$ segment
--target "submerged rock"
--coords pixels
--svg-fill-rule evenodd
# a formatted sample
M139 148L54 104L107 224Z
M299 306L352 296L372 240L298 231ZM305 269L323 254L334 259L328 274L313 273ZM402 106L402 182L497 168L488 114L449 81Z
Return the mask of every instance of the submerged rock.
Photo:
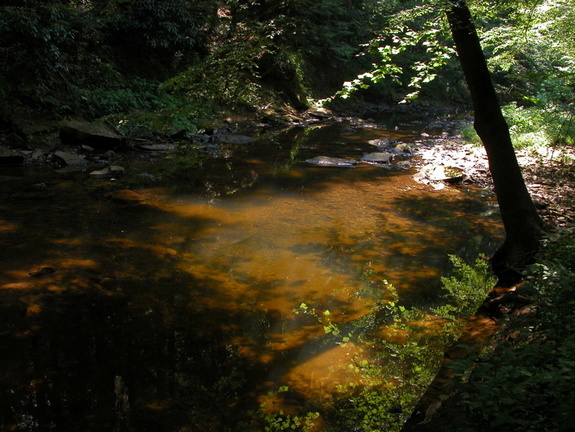
M100 170L92 171L90 174L90 178L97 179L109 179L119 177L124 174L124 168L120 166L114 165Z
M152 143L148 143L144 144L140 144L137 146L139 149L148 151L153 152L167 152L172 151L176 149L176 146L172 144Z
M49 275L55 273L56 271L54 268L46 266L42 266L33 271L29 273L29 276L37 278Z
M401 161L397 163L396 162L395 167L399 170L408 170L412 168L412 166L410 162L406 161Z
M356 166L358 162L354 160L334 157L324 156L318 156L304 161L309 164L321 166L338 167L351 167Z
M238 144L244 144L252 142L253 138L248 136L231 134L213 134L212 137L213 142L219 143Z
M378 152L374 153L369 153L364 155L361 159L362 163L363 162L374 164L390 164L394 157L394 155L390 153L383 153Z
M382 137L384 138L373 139L368 141L369 144L374 146L377 147L390 147L396 145L398 141L389 137Z
M138 205L143 203L145 199L144 196L134 191L127 189L120 189L122 190L117 190L106 194L105 196L115 202L126 205Z
M400 142L390 138L386 137L379 139L375 139L368 141L369 144L374 146L378 148L381 152L385 152L390 153L397 155L413 155L413 150L409 144Z

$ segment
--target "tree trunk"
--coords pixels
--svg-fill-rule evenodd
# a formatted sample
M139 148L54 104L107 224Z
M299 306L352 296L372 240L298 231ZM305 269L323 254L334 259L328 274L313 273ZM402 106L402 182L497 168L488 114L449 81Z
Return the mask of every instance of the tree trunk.
M535 255L538 250L543 229L543 225L525 184L513 147L508 126L503 116L471 14L465 0L451 0L446 13L459 58L472 99L475 119L474 126L485 147L506 236L504 243L496 252L491 260L494 271L503 280L519 276L522 268L533 261Z

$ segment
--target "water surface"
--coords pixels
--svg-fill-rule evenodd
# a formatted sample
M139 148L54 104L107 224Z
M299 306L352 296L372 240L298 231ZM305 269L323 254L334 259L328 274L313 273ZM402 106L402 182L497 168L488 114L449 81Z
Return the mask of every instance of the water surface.
M189 168L174 185L158 182L145 185L87 179L85 173L66 175L45 172L3 182L0 224L0 338L4 353L0 360L0 429L22 431L58 430L221 431L296 430L351 431L398 428L436 370L442 351L439 319L428 310L442 301L439 277L448 267L447 254L470 256L495 249L500 233L492 202L479 197L479 192L456 187L438 191L412 181L413 171L390 170L367 165L350 168L313 167L300 162L319 155L355 158L374 150L366 141L387 136L410 143L420 138L411 124L390 129L358 128L337 124L325 127L295 128L261 138L253 143L226 148L217 158L204 161L201 168ZM418 309L409 327L398 325L397 310ZM117 189L131 189L139 193L139 202L118 199ZM21 191L40 189L46 194L22 195Z

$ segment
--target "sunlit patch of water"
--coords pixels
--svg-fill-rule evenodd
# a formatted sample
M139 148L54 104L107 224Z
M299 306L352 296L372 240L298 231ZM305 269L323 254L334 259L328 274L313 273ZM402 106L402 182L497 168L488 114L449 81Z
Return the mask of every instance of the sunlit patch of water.
M392 427L420 393L436 370L443 343L441 322L428 309L441 301L438 278L446 269L448 252L471 256L493 248L499 235L496 221L481 215L489 205L463 189L432 190L412 181L412 173L365 165L350 169L312 167L301 162L321 154L359 159L370 147L368 139L393 135L394 139L413 140L411 132L370 129L345 132L338 125L328 128L296 129L235 149L231 158L205 162L202 191L169 187L139 188L137 207L112 199L104 190L81 191L69 180L53 188L63 193L48 205L36 203L5 208L23 221L0 230L0 240L18 247L2 263L0 281L6 315L15 319L3 323L3 341L12 348L1 367L12 372L0 381L0 393L13 429L28 416L38 422L62 424L63 418L97 418L101 427L116 425L114 381L120 375L130 399L132 421L137 430L264 430L268 415L309 415L333 430L351 430L347 422L375 409L369 421ZM32 407L25 388L29 380L38 380L36 388L43 391L38 408ZM43 265L55 271L31 277L30 272ZM24 227L31 233L26 243L18 241ZM18 364L24 355L31 355L28 366ZM413 306L419 312L401 316ZM54 403L62 415L51 412Z

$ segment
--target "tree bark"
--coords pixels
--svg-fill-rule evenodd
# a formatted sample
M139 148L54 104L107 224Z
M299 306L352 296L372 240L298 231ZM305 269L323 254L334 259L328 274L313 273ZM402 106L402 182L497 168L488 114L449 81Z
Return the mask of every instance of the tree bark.
M474 126L485 147L506 236L505 241L491 259L493 269L500 279L515 278L526 265L532 262L539 247L543 229L543 224L526 186L513 147L508 126L503 116L477 32L469 9L465 0L451 0L446 13L458 55L472 99L475 119Z

